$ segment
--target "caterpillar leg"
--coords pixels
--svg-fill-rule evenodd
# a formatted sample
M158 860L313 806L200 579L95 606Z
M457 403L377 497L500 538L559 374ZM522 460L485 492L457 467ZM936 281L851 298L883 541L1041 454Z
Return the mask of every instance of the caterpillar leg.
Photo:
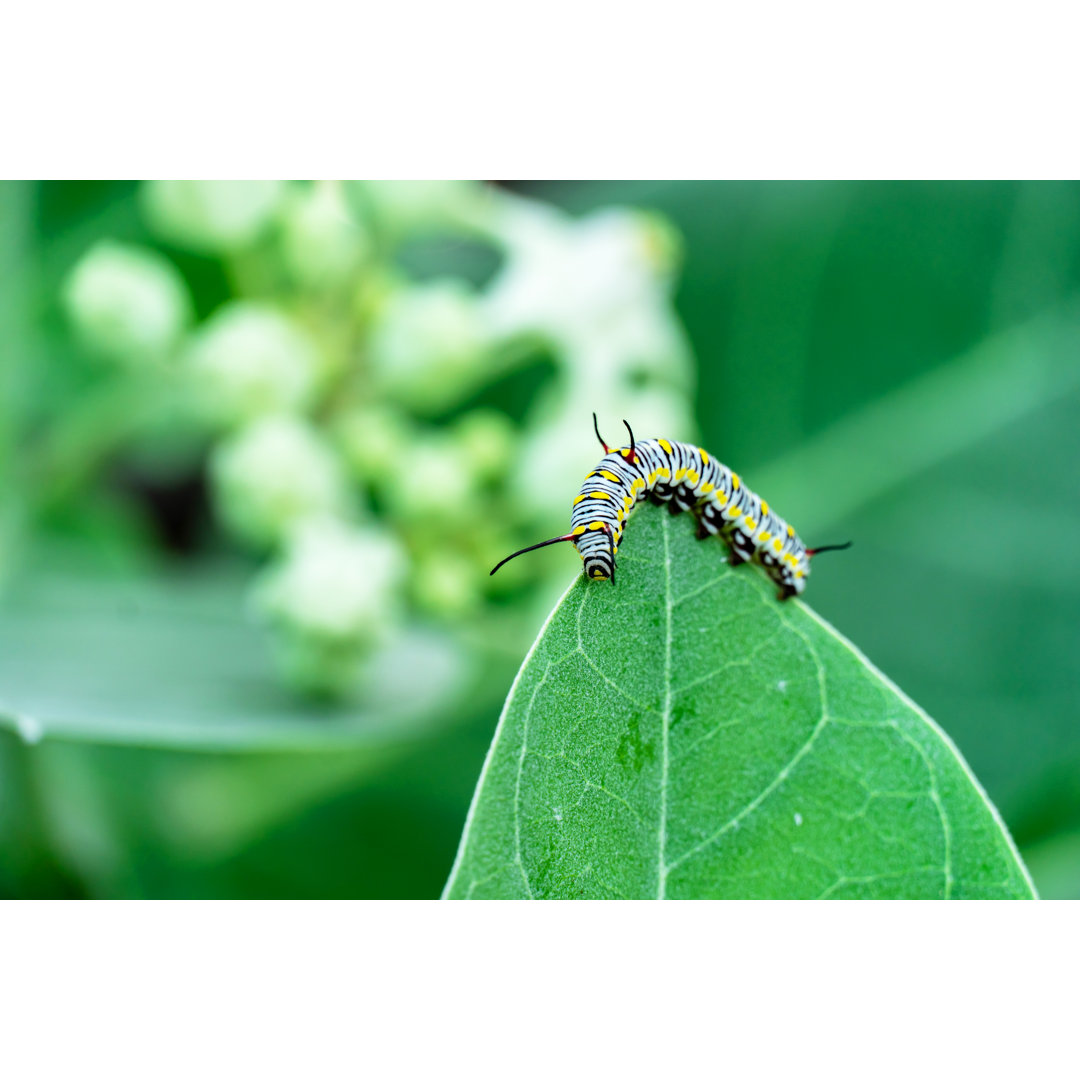
M729 565L738 566L752 559L754 552L753 544L751 538L739 530L735 531L725 538L729 549Z
M715 514L711 511L711 507L707 500L699 500L697 504L690 508L694 514L697 522L696 538L700 540L717 535L720 530L719 524Z
M672 496L673 514L685 511L692 511L696 509L697 503L693 490L681 485L673 490Z

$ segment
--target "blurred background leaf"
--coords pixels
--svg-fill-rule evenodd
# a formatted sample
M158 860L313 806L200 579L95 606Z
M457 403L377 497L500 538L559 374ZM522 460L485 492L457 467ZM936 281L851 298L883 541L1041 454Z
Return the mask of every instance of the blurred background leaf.
M595 458L588 413L613 430L625 415L639 433L694 438L748 477L813 543L854 538L855 549L815 576L809 601L944 725L1006 818L1044 895L1080 896L1080 748L1072 539L1080 529L1077 501L1080 188L1073 184L925 183L195 184L0 184L0 582L0 891L15 896L436 896L445 879L499 706L528 640L578 564L556 549L491 580L486 570L506 552L562 529L571 495ZM430 650L403 680L381 662L404 641ZM422 691L443 685L434 709Z

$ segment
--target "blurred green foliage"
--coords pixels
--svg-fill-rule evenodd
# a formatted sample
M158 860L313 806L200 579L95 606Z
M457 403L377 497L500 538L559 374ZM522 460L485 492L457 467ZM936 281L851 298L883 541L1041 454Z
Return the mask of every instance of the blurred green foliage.
M197 185L0 184L0 581L0 892L15 896L436 896L445 880L494 720L525 645L577 563L558 547L486 576L501 555L562 529L575 487L596 457L588 413L613 431L624 415L639 433L694 438L737 469L814 543L853 538L855 549L816 574L808 600L945 726L1004 814L1045 895L1079 895L1080 757L1072 537L1080 531L1075 474L1080 403L1080 188L1073 184L651 183L493 185L422 183Z

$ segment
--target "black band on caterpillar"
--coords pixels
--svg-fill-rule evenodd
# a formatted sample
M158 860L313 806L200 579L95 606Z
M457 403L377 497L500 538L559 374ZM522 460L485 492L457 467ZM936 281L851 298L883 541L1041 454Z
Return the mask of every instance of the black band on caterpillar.
M767 502L748 489L735 473L698 446L657 438L638 444L624 419L632 445L612 451L601 437L594 412L594 430L606 455L586 478L573 503L570 532L517 551L500 562L491 573L516 556L553 543L572 541L583 559L586 578L614 580L615 559L625 523L636 504L644 498L669 503L673 514L688 509L699 519L698 536L720 535L727 545L731 565L749 561L756 562L779 587L780 600L800 594L806 586L811 556L852 546L850 542L808 549L789 524L771 510Z

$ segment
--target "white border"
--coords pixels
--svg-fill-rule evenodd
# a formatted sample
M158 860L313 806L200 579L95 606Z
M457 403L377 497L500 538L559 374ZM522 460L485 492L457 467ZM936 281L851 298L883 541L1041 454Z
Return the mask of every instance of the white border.
M29 1080L78 1076L166 1080L200 1077L318 1078L467 1076L484 1078L621 1077L898 1077L1068 1075L1075 1062L1075 999L1071 984L1080 956L1077 908L1064 904L689 903L678 905L614 902L547 904L242 903L7 905L0 929L4 974L0 989L5 1026L0 1055L4 1075Z
M912 0L902 7L831 0L810 4L781 0L765 5L673 0L657 8L628 8L611 0L553 0L540 9L482 0L401 0L394 4L349 6L317 0L287 11L240 0L198 0L150 9L120 0L81 4L48 2L8 6L0 24L0 94L7 104L0 175L29 177L208 176L239 179L250 175L717 178L1074 178L1080 159L1074 138L1074 27L1068 6L1032 0L1022 8L957 0Z

